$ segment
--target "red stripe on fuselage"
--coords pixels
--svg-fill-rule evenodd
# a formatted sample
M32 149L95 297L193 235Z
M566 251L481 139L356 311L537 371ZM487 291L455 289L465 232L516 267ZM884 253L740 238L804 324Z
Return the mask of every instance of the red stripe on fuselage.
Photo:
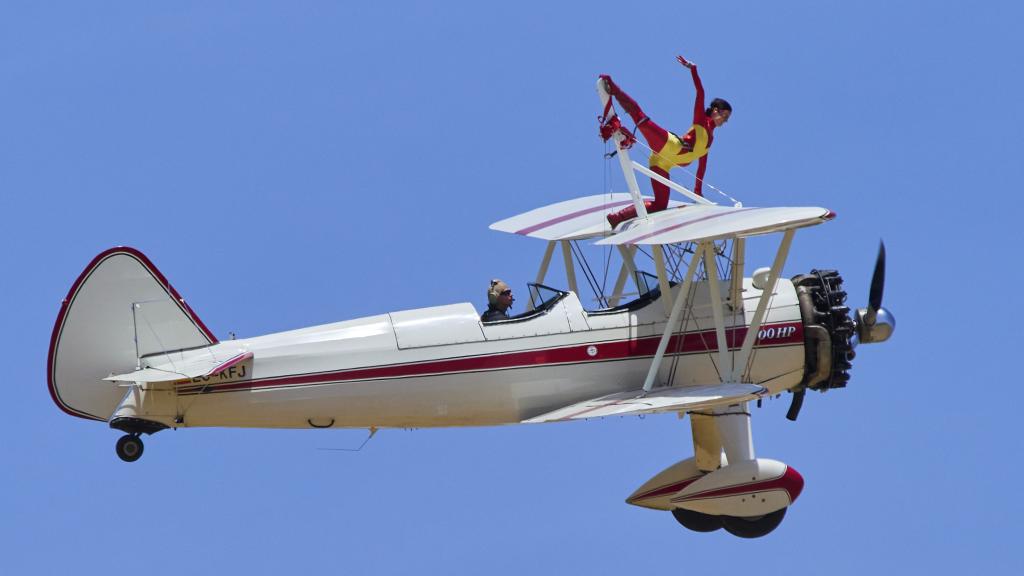
M311 374L303 374L227 383L220 385L189 385L178 389L179 394L219 392L336 383L348 381L391 378L415 377L514 368L529 368L553 365L610 361L651 357L655 354L660 337L654 336L639 339L604 342L589 342L567 347L541 349L384 366L366 367ZM673 335L666 350L669 355L710 352L717 350L717 341L714 330ZM799 321L765 326L761 330L795 328L784 337L766 339L760 347L803 343L802 325ZM739 349L749 327L745 327L727 329L726 338L731 350ZM597 356L590 356L586 350L591 346L597 346Z

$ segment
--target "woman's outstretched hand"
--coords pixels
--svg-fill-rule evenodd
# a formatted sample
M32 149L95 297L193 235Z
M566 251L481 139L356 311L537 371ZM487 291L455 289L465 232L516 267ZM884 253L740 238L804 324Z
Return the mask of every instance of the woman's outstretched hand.
M696 64L687 60L687 59L682 56L677 56L677 61L683 66L687 68L692 69L696 67Z

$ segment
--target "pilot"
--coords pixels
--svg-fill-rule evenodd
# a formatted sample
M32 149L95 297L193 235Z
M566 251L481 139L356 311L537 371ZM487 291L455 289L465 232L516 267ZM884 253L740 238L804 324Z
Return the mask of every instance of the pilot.
M676 166L687 166L695 160L699 160L694 191L698 195L702 195L702 185L706 168L708 151L712 144L715 128L720 127L728 121L733 107L726 101L716 97L705 110L704 103L704 90L695 64L678 55L677 62L690 70L696 91L693 122L686 134L681 137L664 129L649 119L636 102L618 87L608 75L601 75L606 91L617 100L623 108L633 119L652 151L649 161L650 170L668 179L670 169ZM655 197L654 202L644 201L648 212L657 212L665 209L668 204L670 188L652 178L652 186ZM623 221L637 217L636 206L630 206L617 213L608 214L607 218L613 228Z
M488 322L509 319L507 311L511 306L514 301L511 290L507 284L501 280L497 279L493 279L488 290L488 309L481 317L482 322Z

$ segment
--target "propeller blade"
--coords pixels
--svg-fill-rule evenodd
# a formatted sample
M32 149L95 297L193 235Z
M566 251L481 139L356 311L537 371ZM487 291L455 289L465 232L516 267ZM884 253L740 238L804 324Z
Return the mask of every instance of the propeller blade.
M799 413L802 407L803 402L806 390L803 388L792 393L793 396L790 407L787 413L786 418L792 421L796 421Z
M884 242L880 242L879 251L873 276L871 281L869 299L869 307L877 312L882 306L882 302L885 278L885 249Z

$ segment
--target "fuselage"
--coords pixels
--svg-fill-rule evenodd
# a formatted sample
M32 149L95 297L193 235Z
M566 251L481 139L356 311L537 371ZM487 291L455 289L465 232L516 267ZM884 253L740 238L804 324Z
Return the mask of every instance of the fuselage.
M135 417L159 421L175 427L212 426L305 428L314 427L410 427L477 426L516 423L573 403L616 392L640 389L668 317L660 298L654 297L609 310L585 311L575 293L568 292L526 318L482 324L475 308L467 303L390 313L251 338L225 341L206 348L173 353L179 364L201 354L224 358L242 352L252 352L252 359L213 375L147 386L150 398L122 405ZM754 348L749 379L775 393L796 385L804 375L804 330L793 284L781 279ZM717 342L707 283L696 283L688 313L675 331L656 381L662 386L706 385L720 381ZM743 306L723 305L730 359L740 346L760 293L747 279L744 283ZM155 354L142 360L154 366L169 359L167 354Z

